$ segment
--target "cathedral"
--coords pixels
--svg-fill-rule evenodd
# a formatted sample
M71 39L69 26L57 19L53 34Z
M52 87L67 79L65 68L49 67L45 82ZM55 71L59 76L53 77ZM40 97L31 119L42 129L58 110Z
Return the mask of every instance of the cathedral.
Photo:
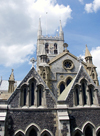
M67 43L64 43L64 34L62 29L61 20L60 25L59 35L53 37L51 36L43 36L42 34L41 19L39 19L39 24L37 36L37 65L35 70L34 64L30 71L26 75L23 80L19 82L14 80L14 76L13 69L8 81L6 82L0 81L0 136L100 136L100 88L98 80L98 75L96 71L96 67L92 61L92 56L88 49L87 44L86 46L85 57L85 61L75 56L67 49L68 45ZM32 63L35 63L35 58L31 59ZM6 87L8 83L8 88L4 90L2 86Z

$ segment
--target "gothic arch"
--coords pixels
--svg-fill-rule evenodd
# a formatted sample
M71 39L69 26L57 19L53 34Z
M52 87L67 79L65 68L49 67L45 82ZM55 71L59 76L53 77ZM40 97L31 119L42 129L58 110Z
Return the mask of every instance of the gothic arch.
M29 136L29 133L32 131L30 130L34 130L36 132L37 136L40 134L40 130L41 131L39 126L33 123L31 124L26 128L25 132L26 136Z
M85 134L85 132L87 128L91 129L92 133L91 131L92 135L96 135L95 129L95 125L91 122L89 121L85 123L82 128L83 133Z
M39 136L45 136L45 135L49 136L53 136L53 135L49 130L45 129L41 132L41 135Z
M20 106L26 106L27 93L27 87L28 87L26 83L24 84L22 84L20 90Z
M27 87L28 85L26 82L24 83L20 86L20 89L24 87Z
M43 96L44 92L43 89L44 91L44 86L42 84L38 84L40 85L37 85L37 106L42 106L43 104L43 99L42 101L44 94Z
M34 77L30 77L27 82L29 83L33 82L37 83L38 82L36 78Z
M87 85L88 81L86 78L82 77L81 79L80 77L79 83L85 82Z
M15 132L14 136L21 136L19 135L24 136L25 136L24 132L21 130L19 130Z
M64 80L60 80L62 81L59 81L57 85L58 91L58 95L62 94L59 92L61 92L60 88L61 84L63 84L65 88L65 84Z
M65 79L65 83L67 87L69 83L69 82L67 83L68 80L70 80L70 82L72 81L73 77L69 75L69 77L68 75Z
M79 136L83 135L82 134L82 133L81 129L77 128L76 128L72 135L73 136L78 136L76 135L78 132Z
M100 125L96 130L96 136L99 136L100 134Z

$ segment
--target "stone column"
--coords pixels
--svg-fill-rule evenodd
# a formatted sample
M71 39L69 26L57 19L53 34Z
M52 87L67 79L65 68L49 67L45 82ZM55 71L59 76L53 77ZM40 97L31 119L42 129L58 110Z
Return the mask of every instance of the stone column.
M90 93L89 88L87 89L86 90L87 101L87 105L90 105Z
M83 98L82 89L80 89L79 94L79 105L82 106L83 106Z
M37 106L37 95L38 91L37 93L38 89L36 85L36 88L34 90L34 106Z

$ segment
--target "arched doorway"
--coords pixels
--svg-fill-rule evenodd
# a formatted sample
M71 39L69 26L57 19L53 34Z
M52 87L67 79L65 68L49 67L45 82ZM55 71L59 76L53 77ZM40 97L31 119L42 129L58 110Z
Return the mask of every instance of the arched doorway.
M88 126L85 130L85 136L93 136L91 127Z
M29 132L29 136L37 136L37 133L35 129L33 129Z

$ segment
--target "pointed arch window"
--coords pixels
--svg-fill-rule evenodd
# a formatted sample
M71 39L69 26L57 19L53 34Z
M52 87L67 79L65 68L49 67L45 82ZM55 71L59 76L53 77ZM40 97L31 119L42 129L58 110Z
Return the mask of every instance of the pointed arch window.
M37 106L41 106L42 104L42 90L43 89L39 88L37 94Z
M85 85L86 84L82 83L82 87L83 99L83 105L87 104L86 103L86 90Z
M49 44L47 43L45 43L45 49L46 53L49 53Z
M85 136L93 136L93 134L92 130L90 126L86 126L88 127L85 129Z
M32 81L31 86L31 105L34 105L34 83Z
M57 48L57 43L54 43L54 54L57 54L58 53Z
M90 102L91 106L93 103L93 93L92 88L89 88L89 90Z
M79 94L78 89L77 87L75 91L76 97L76 105L79 105Z
M65 87L64 83L61 83L60 86L60 95L62 93L65 88Z
M71 80L69 77L66 82L67 86L70 84Z
M24 99L23 104L25 107L26 103L26 97L27 93L26 95L27 91L26 93L26 88L24 88Z

